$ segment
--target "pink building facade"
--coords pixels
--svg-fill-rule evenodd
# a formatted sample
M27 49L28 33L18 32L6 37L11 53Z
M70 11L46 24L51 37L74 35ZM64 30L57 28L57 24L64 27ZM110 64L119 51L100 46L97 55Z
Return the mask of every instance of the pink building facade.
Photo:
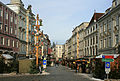
M0 3L0 54L6 54L17 55L19 51L18 46L19 48L19 41L17 37L17 23L18 25L17 18L17 14L1 2Z

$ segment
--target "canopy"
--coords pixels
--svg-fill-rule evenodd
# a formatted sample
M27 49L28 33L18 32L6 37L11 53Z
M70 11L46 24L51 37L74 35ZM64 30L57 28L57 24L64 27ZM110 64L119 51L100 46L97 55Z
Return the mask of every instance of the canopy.
M12 56L8 54L2 54L2 56L6 59L13 59L13 56Z
M107 55L106 56L108 55L109 57L110 55L115 57L113 58L117 58L120 54L102 54L98 56L95 57L98 58L102 58L103 55Z

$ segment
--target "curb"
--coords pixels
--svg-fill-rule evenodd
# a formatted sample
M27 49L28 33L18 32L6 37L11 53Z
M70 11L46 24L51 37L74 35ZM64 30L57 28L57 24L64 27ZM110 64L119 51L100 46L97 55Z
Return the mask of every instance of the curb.
M41 73L43 74L37 73L39 74L31 74L27 73L23 74L10 74L12 73L6 74L0 74L0 77L6 77L19 76L29 76L34 75L32 76L41 75L49 75L51 73L45 72Z

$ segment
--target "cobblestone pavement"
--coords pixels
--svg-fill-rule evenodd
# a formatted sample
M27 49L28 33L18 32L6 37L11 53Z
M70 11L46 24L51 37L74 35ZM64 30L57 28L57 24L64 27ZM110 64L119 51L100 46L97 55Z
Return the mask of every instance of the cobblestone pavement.
M81 74L78 74L71 70L63 66L59 66L57 67L48 67L47 72L51 73L48 75L28 75L14 76L8 76L0 77L0 81L95 81L93 80L89 77Z

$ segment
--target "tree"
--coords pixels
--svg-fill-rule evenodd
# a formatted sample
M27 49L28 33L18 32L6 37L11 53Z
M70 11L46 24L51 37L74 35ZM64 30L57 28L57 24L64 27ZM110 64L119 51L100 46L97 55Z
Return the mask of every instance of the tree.
M105 77L105 65L104 64L99 61L101 60L96 60L95 70L93 72L93 76L96 78L104 79Z
M114 66L114 70L111 71L109 77L113 79L120 79L120 62L119 64L120 60L120 56L117 64L117 62L115 63L116 65ZM115 66L117 66L118 63L118 68Z
M28 73L32 74L36 74L39 73L39 69L37 68L36 67L36 61L34 60L33 59L32 64L30 68L30 72Z

